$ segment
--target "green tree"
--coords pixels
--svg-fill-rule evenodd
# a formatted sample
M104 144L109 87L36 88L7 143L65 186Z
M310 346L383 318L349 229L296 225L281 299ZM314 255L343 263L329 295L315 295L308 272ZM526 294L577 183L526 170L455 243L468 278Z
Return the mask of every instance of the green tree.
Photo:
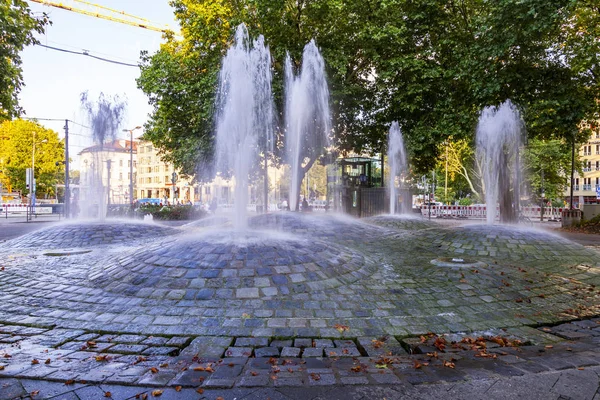
M3 162L3 181L12 187L13 191L19 191L23 194L30 193L26 188L26 169L32 167L33 159L35 155L35 163L36 195L40 198L47 196L51 197L55 195L55 183L64 181L64 165L57 166L56 162L64 159L64 143L55 131L45 128L36 122L18 119L11 121L4 121L0 126L0 158Z
M542 197L542 193L545 199L551 200L563 198L565 191L569 185L571 166L571 158L570 143L565 140L542 140L536 139L530 141L524 154L524 160L527 171L527 180L529 183L529 191L532 202L538 203ZM576 169L582 174L582 164L576 152Z
M20 115L23 111L19 105L18 96L23 84L20 52L27 46L38 43L34 36L35 33L43 33L46 26L49 22L46 13L39 17L34 17L25 1L21 0L1 0L0 5L0 121Z
M219 64L238 22L245 22L252 36L264 34L274 59L274 87L277 109L283 110L283 61L287 50L297 66L305 43L314 38L325 59L330 88L336 148L341 152L376 153L385 151L387 127L392 120L400 121L415 174L431 170L440 151L439 144L450 138L469 140L473 136L479 112L484 106L497 105L510 98L521 107L529 136L550 139L575 137L581 120L591 119L598 110L597 80L592 79L597 70L597 36L585 37L580 32L597 32L597 8L591 0L503 0L492 2L481 0L448 1L444 0L366 0L361 2L345 0L223 0L215 1L173 0L175 14L182 27L183 41L170 37L157 54L143 57L142 74L137 84L149 95L154 110L146 136L166 152L166 156L185 172L194 173L197 165L211 165L213 137L213 108Z

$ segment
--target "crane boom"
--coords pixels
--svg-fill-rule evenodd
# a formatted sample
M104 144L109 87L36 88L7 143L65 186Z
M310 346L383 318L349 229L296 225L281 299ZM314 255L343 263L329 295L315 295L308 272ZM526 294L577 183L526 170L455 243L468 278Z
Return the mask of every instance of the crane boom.
M103 6L95 4L82 0L73 0L73 1L90 7L93 10L87 10L70 6L62 3L48 0L30 0L30 1L57 8L111 21L138 27L164 33L173 32L172 30L167 27L156 26L146 19L142 18L120 11ZM120 16L108 15L98 11L94 11L93 9L108 11L110 13L116 14Z

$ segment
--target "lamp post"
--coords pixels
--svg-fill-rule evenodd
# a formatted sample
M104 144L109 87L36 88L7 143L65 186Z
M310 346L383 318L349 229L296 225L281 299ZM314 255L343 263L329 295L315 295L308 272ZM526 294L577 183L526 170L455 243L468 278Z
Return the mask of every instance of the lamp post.
M133 131L142 128L141 126L136 126L135 128L131 129L125 129L122 131L131 133L130 134L130 173L129 194L129 200L131 208L133 205Z

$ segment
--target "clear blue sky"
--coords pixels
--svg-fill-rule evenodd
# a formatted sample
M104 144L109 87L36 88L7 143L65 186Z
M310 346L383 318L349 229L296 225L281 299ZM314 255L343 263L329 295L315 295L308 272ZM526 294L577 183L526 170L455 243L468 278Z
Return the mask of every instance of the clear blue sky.
M139 75L139 68L116 65L84 56L65 53L36 46L30 46L23 51L23 77L25 85L20 95L20 104L26 110L26 117L69 119L86 125L85 117L81 110L80 93L88 91L91 99L97 99L101 92L108 96L118 95L127 99L128 107L122 128L131 128L145 123L151 108L147 103L147 98L136 86L135 80ZM42 44L79 52L86 50L97 56L132 64L138 64L140 51L147 50L152 54L158 50L162 39L161 33L88 16L28 1L33 13L47 12L53 24L48 27L44 35L37 35ZM96 0L97 4L144 18L158 25L168 25L176 30L177 25L167 0ZM89 130L73 124L70 128L70 152L74 156L85 147L90 146ZM60 136L64 137L63 122L51 122L39 121L45 126L59 132ZM84 8L76 2L62 1L65 5Z

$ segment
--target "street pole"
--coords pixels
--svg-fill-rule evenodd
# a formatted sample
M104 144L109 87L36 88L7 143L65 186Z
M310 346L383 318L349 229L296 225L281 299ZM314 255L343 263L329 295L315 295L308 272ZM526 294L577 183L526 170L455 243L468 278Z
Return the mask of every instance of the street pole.
M570 200L570 207L568 207L572 210L574 209L573 204L573 197L574 181L575 161L575 133L573 134L572 147L572 152L571 169Z
M108 191L107 198L107 205L110 206L111 202L111 198L110 194L111 190L110 186L111 170L111 160L109 159L105 162L107 162L107 193ZM108 214L108 209L107 212Z
M70 201L69 164L69 134L68 119L66 119L64 128L65 130L65 197L64 201L65 203L64 207L65 213L65 218L70 218Z
M142 128L141 126L136 126L135 128L131 129L123 129L124 132L129 132L130 134L130 173L129 194L129 198L130 206L133 207L133 192L134 188L133 179L133 131Z

